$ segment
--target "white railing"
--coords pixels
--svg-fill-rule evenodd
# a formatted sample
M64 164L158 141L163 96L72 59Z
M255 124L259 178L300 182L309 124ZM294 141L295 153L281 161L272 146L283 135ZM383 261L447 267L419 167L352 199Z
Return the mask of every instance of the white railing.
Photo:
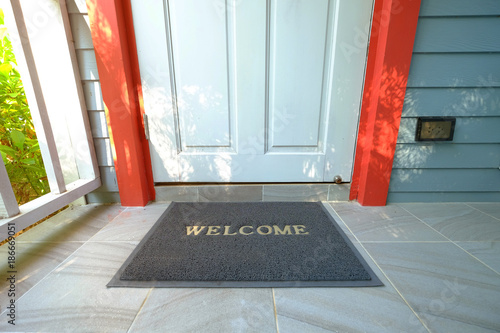
M7 224L15 223L17 232L101 186L101 184L80 77L65 0L61 0L57 3L51 0L25 1L15 0L0 0L0 5L4 12L9 34L16 56L42 155L51 192L22 206L18 206L4 165L2 160L0 167L0 219L0 240L7 238Z

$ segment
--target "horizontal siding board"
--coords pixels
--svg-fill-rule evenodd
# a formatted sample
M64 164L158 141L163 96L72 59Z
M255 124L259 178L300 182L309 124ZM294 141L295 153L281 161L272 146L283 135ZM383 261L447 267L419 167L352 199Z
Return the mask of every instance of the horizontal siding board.
M97 138L99 139L94 139L94 143L98 164L100 166L106 166L110 167L114 166L113 158L111 148L110 139L103 139Z
M68 12L71 13L86 13L88 12L86 2L85 0L66 0L67 4Z
M462 0L422 0L419 21L398 138L388 198L388 202L500 201L500 196L500 17L500 0L480 0L476 1ZM414 142L418 116L457 116L454 141L450 142Z
M103 111L90 111L89 113L88 111L91 128L91 130L93 138L108 138L109 136L107 125L105 112Z
M119 203L120 200L115 169L111 152L111 148L104 107L97 68L95 56L89 25L89 19L87 13L87 6L85 0L68 0L67 5L70 18L70 22L82 81L82 85L89 117L94 144L100 171L102 186L94 192L90 193L86 196L89 203Z
M500 1L496 0L422 0L420 10L420 17L431 16L471 16L500 15Z
M500 192L500 171L497 167L496 169L402 169L393 169L391 177L390 192Z
M500 192L418 192L414 193L410 192L402 192L398 193L389 193L387 201L389 203L398 203L421 202L430 202L434 203L439 202L500 202Z
M500 117L484 117L480 118L468 117L456 118L454 138L452 142L435 143L438 144L469 143L500 143ZM417 123L417 118L403 118L401 120L398 138L398 143L415 143L415 134Z
M87 198L87 202L90 204L95 203L99 204L114 203L120 203L120 197L118 192L99 192L93 191L95 192L90 193L86 196Z
M89 24L89 20L88 15L70 14L70 20L72 32L74 43L76 49L93 49L93 44Z
M90 203L115 203L120 202L119 193L117 182L116 173L114 167L99 166L101 178L102 186L93 192L88 194L87 198Z
M478 168L498 168L500 165L500 144L397 144L393 167L394 169L405 168Z
M425 116L500 116L500 88L489 88L434 88L430 89L422 88L407 88L406 93L402 116L404 117Z
M104 111L104 104L103 100L99 81L83 80L82 83L87 109L89 111Z
M447 53L443 54L413 54L408 81L408 87L500 87L500 53L486 53L476 54L472 53L460 54Z
M96 58L94 50L76 50L77 57L80 70L81 80L98 80L99 76L97 68Z
M101 166L99 167L101 178L102 184L103 185L96 190L96 191L101 192L118 192L118 188L116 175L115 168L113 167Z
M452 18L420 18L418 23L413 52L500 52L500 17L484 17L462 18L450 17Z

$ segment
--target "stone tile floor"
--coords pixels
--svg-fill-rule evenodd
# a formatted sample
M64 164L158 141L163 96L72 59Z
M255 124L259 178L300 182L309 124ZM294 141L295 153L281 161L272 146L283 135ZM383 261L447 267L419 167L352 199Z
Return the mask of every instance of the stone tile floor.
M125 208L115 205L92 205L70 208L16 238L15 326L8 323L9 288L6 246L0 247L0 332L15 332L281 332L500 332L500 204L492 203L400 204L383 207L361 207L357 203L341 202L324 203L383 282L385 287L358 288L164 289L105 288L107 283L169 203L153 203L143 208Z

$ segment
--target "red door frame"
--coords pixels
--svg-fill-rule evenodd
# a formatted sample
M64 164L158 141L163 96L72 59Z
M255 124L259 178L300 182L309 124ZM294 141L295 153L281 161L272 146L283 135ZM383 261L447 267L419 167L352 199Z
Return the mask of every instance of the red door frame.
M351 201L357 199L361 205L382 206L386 203L397 137L405 93L420 5L420 0L375 0L373 20L370 39L364 88L350 196ZM149 147L144 134L142 92L130 0L87 0L91 28L102 92L111 138L120 197L123 206L144 206L155 197L154 185Z
M374 11L369 46L363 95L350 196L350 200L357 200L362 206L384 206L387 200L394 156L405 95L420 7L420 0L375 0Z
M96 56L97 65L108 125L121 203L124 206L144 206L155 199L155 194L149 145L145 137L143 118L142 88L141 84L130 0L87 0L87 5L90 22L91 33Z

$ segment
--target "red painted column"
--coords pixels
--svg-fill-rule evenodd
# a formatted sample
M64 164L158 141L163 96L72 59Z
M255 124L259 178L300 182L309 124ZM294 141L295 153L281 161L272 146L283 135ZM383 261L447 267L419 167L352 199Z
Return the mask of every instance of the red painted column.
M106 112L121 202L123 206L144 206L155 197L149 148L144 132L143 119L142 93L130 2L129 0L87 0L92 38L95 50L100 83Z
M386 204L394 156L410 66L420 6L420 0L375 0L374 14L369 45L367 64L354 166L350 196L351 201L357 199L360 204L366 206L382 206Z

